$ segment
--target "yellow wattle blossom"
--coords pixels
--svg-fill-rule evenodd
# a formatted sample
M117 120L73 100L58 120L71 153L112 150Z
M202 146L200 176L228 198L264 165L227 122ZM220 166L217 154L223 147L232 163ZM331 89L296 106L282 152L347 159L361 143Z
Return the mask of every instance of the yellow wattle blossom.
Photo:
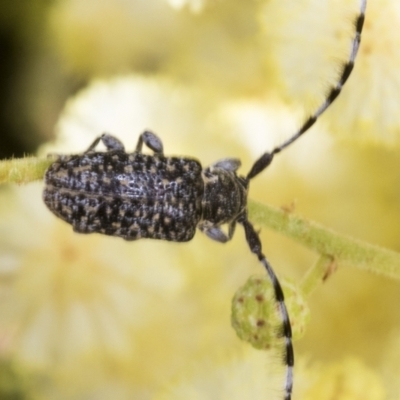
M180 272L169 264L157 268L157 272L148 266L129 261L131 250L124 242L112 240L98 236L93 237L73 235L69 227L53 217L40 202L41 185L33 184L2 197L2 210L7 209L7 218L2 213L1 233L2 245L2 291L7 301L2 308L3 326L13 333L12 350L18 359L35 367L47 368L55 363L68 364L99 351L112 358L134 358L137 350L135 342L132 337L137 329L149 323L156 317L147 311L155 309L164 295L172 296L182 288L184 278ZM38 199L29 207L26 198ZM7 285L6 276L12 281L12 285ZM18 209L22 217L15 217ZM40 235L35 233L40 225Z
M264 399L277 400L283 398L282 382L282 368L274 369L280 354L271 352L259 351L249 348L245 348L240 351L231 351L227 353L223 353L212 359L205 359L185 369L155 395L154 400L178 400L189 399L193 400L226 399L236 400L249 399L260 400Z
M251 274L260 273L260 266L248 249L240 226L231 242L223 246L199 234L185 245L148 241L128 243L116 238L73 234L71 227L55 218L41 203L41 184L0 191L0 353L7 366L16 363L21 376L37 373L39 384L26 390L39 399L187 399L282 398L284 371L281 354L254 351L238 340L229 323L231 298ZM201 2L155 0L144 2L67 0L55 4L50 18L55 39L67 69L89 77L135 70L135 74L93 81L69 101L57 125L55 143L45 145L39 153L81 153L103 131L118 136L131 152L141 131L152 128L163 140L166 154L195 155L205 166L223 157L238 157L244 162L240 173L245 175L254 159L297 128L297 111L282 105L283 99L296 109L312 110L336 75L348 52L359 1L331 0L206 1ZM398 105L395 32L387 27L397 26L398 6L394 0L369 0L365 34L356 68L341 96L312 132L300 140L251 185L249 196L319 221L338 230L399 250L399 156L382 150L336 145L327 130L395 143ZM393 399L399 395L398 372L399 344L396 335L400 322L395 305L399 303L398 283L341 266L310 299L311 321L305 336L294 344L296 360L293 397L312 399L339 393L349 399L367 398L358 383L364 380L371 400L381 400L389 392ZM290 241L264 229L261 233L262 245L279 278L289 274L296 286L316 256ZM307 366L305 356L314 359Z
M299 0L294 5L292 0L273 0L266 3L262 17L265 39L270 48L269 55L279 79L272 82L288 101L304 109L306 113L312 112L323 96L336 81L341 67L349 58L351 41L354 34L354 24L360 1L332 0L323 2L316 0ZM389 145L398 144L400 135L400 120L397 115L400 101L400 80L398 72L400 65L399 33L394 27L400 24L400 3L395 0L369 0L359 53L356 62L355 69L345 86L343 92L323 118L333 133L343 139Z
M239 353L221 356L215 361L206 360L189 369L183 371L155 396L154 400L175 400L192 399L196 400L219 399L239 400L244 399L261 400L265 399L278 400L283 398L283 391L272 384L282 371L271 369L271 362L274 357L279 358L278 354L274 355L270 352L256 351L248 349ZM333 363L313 363L302 358L297 361L294 398L305 400L328 400L332 399L345 400L386 400L388 392L381 377L357 358L349 357Z
M171 0L132 1L116 0L112 2L105 0L87 0L83 3L76 0L67 0L53 4L49 19L51 35L50 40L63 63L63 68L89 78L132 72L168 77L186 86L196 86L216 97L237 95L254 96L268 92L272 77L269 59L266 52L265 41L259 34L261 29L259 18L260 10L265 2L233 0L229 1Z
M171 79L163 78L144 77L137 74L130 74L107 79L96 79L74 97L68 101L56 126L56 140L52 143L48 143L39 152L44 155L48 153L83 152L95 138L105 132L119 137L126 146L127 151L132 151L136 144L139 134L146 129L151 129L161 138L168 152L184 152L183 148L191 144L196 149L196 143L203 143L205 135L212 136L217 131L226 131L228 127L227 122L220 118L217 111L217 102L208 92L204 93L197 88L187 87L174 83ZM197 124L199 120L203 121L202 125ZM173 146L168 143L173 140Z
M333 105L332 110L327 115L329 125L333 132L341 137L391 146L398 146L400 142L400 120L398 116L398 105L400 101L400 78L398 72L400 68L400 50L398 45L400 36L394 26L400 25L400 3L394 0L370 0L368 4L368 8L364 32L354 75L351 79L339 102Z
M184 21L178 14L165 0L149 1L128 1L118 0L110 2L106 0L96 1L90 0L83 2L75 0L67 0L54 4L49 15L49 27L51 31L51 40L63 61L63 67L69 71L77 71L91 77L100 74L116 73L129 70L133 68L144 72L150 68L156 71L169 59L169 53L174 51Z
M201 11L204 6L206 2L206 0L167 0L168 3L173 7L177 9L181 9L185 7L188 7L192 12L197 13Z
M224 268L211 268L217 272L211 275L202 246L208 239L200 240L195 247L143 240L135 243L98 235L75 235L69 226L56 218L41 204L41 185L32 184L2 196L0 205L1 215L0 231L1 249L0 291L2 300L0 311L0 334L3 344L2 355L18 362L23 371L32 371L44 376L52 382L49 398L58 398L63 393L69 393L73 398L98 391L103 387L114 387L113 391L127 393L127 397L148 396L180 367L200 354L211 354L221 340L229 347L240 344L229 326L229 301L236 285L234 281L221 286ZM97 399L106 399L109 391L105 390ZM37 390L45 398L43 386Z
M324 365L317 369L308 371L313 375L309 388L305 391L303 400L313 400L317 398L321 400L329 400L333 398L343 400L382 400L387 399L387 391L381 378L370 369L357 359L352 358L348 358L340 362L329 365Z

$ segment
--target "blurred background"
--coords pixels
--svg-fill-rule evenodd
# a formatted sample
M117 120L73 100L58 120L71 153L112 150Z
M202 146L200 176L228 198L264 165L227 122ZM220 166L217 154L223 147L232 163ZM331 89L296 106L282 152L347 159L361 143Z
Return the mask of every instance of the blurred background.
M360 2L356 0L120 0L29 0L0 2L0 159L38 154L82 152L103 131L116 135L131 152L141 131L151 128L163 140L165 153L197 157L206 166L224 157L240 157L244 175L259 155L285 140L320 103L335 81L348 57ZM4 185L0 188L0 399L259 399L282 398L282 362L239 341L230 325L230 302L235 292L250 275L264 272L247 248L241 227L227 245L212 242L199 233L189 244L178 244L149 241L127 243L117 238L79 235L45 209L41 200L42 182L22 186ZM399 163L400 52L395 28L400 23L400 7L396 0L369 0L365 28L355 70L337 101L305 136L276 158L271 166L251 183L250 198L279 207L294 206L294 213L359 239L399 251ZM399 399L400 313L400 282L340 265L338 271L308 299L311 319L304 337L296 342L295 399ZM319 256L277 233L263 229L261 234L264 250L279 277L297 284ZM270 379L269 371L278 372L276 381Z

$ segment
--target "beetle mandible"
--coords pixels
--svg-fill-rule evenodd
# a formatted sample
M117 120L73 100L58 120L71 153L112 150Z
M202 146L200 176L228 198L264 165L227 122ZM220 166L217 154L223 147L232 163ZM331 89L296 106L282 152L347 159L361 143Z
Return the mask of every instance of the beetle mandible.
M188 157L169 157L164 155L162 141L153 133L147 130L141 134L134 153L126 153L123 144L113 136L104 134L96 139L83 154L59 156L46 172L45 177L44 202L53 213L73 226L74 231L81 233L91 233L95 232L131 240L146 238L183 242L192 240L197 227L213 240L224 243L232 238L237 223L243 226L247 243L267 271L272 283L282 319L282 329L281 334L285 341L284 361L287 368L285 383L285 400L290 400L292 391L294 356L290 321L284 300L284 295L278 279L263 253L259 236L248 218L247 201L249 182L271 163L275 155L290 145L305 133L338 96L352 71L359 47L366 9L366 0L361 0L359 13L355 22L355 32L348 61L343 66L338 82L330 90L321 105L287 141L258 158L246 176L236 175L241 161L234 158L223 159L203 169L199 161ZM108 150L104 152L96 151L96 147L101 140ZM143 143L154 152L151 156L142 153ZM222 229L222 225L228 225L227 233Z

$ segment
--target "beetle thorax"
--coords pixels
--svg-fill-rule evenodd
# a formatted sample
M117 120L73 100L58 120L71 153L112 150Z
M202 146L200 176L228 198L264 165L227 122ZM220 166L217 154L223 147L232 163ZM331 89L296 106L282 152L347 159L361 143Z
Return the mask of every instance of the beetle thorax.
M212 224L219 225L235 221L241 213L245 211L247 203L247 183L245 179L237 176L235 172L218 167L211 166L202 170L202 176L204 183L204 192L202 202L202 220L211 222Z

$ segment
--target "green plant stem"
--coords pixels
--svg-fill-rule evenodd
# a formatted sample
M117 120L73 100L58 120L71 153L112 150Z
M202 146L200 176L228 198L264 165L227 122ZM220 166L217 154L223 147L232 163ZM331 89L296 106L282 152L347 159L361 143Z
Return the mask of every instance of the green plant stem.
M340 265L346 264L393 278L400 279L400 254L335 232L316 223L309 221L277 208L249 200L249 211L250 219L254 222L282 233L294 239L322 256L326 256ZM0 161L0 183L13 183L22 184L42 179L46 170L54 160L50 158L42 159L34 157ZM307 292L311 291L315 284L319 283L329 266L326 260L320 265L316 264L315 271L306 276L304 285Z
M5 183L10 183L25 184L33 181L42 179L46 170L53 161L51 158L42 159L34 157L23 157L25 158L5 160L0 161L0 184Z
M329 256L323 255L318 258L316 263L309 269L302 280L300 284L300 288L304 296L308 298L320 284L328 278L336 269L337 264L335 260Z
M286 235L314 251L322 255L328 256L332 259L339 265L350 265L385 276L400 279L400 254L393 251L369 244L342 234L333 231L314 222L302 219L297 216L271 206L253 201L249 201L249 213L251 221L277 231Z

